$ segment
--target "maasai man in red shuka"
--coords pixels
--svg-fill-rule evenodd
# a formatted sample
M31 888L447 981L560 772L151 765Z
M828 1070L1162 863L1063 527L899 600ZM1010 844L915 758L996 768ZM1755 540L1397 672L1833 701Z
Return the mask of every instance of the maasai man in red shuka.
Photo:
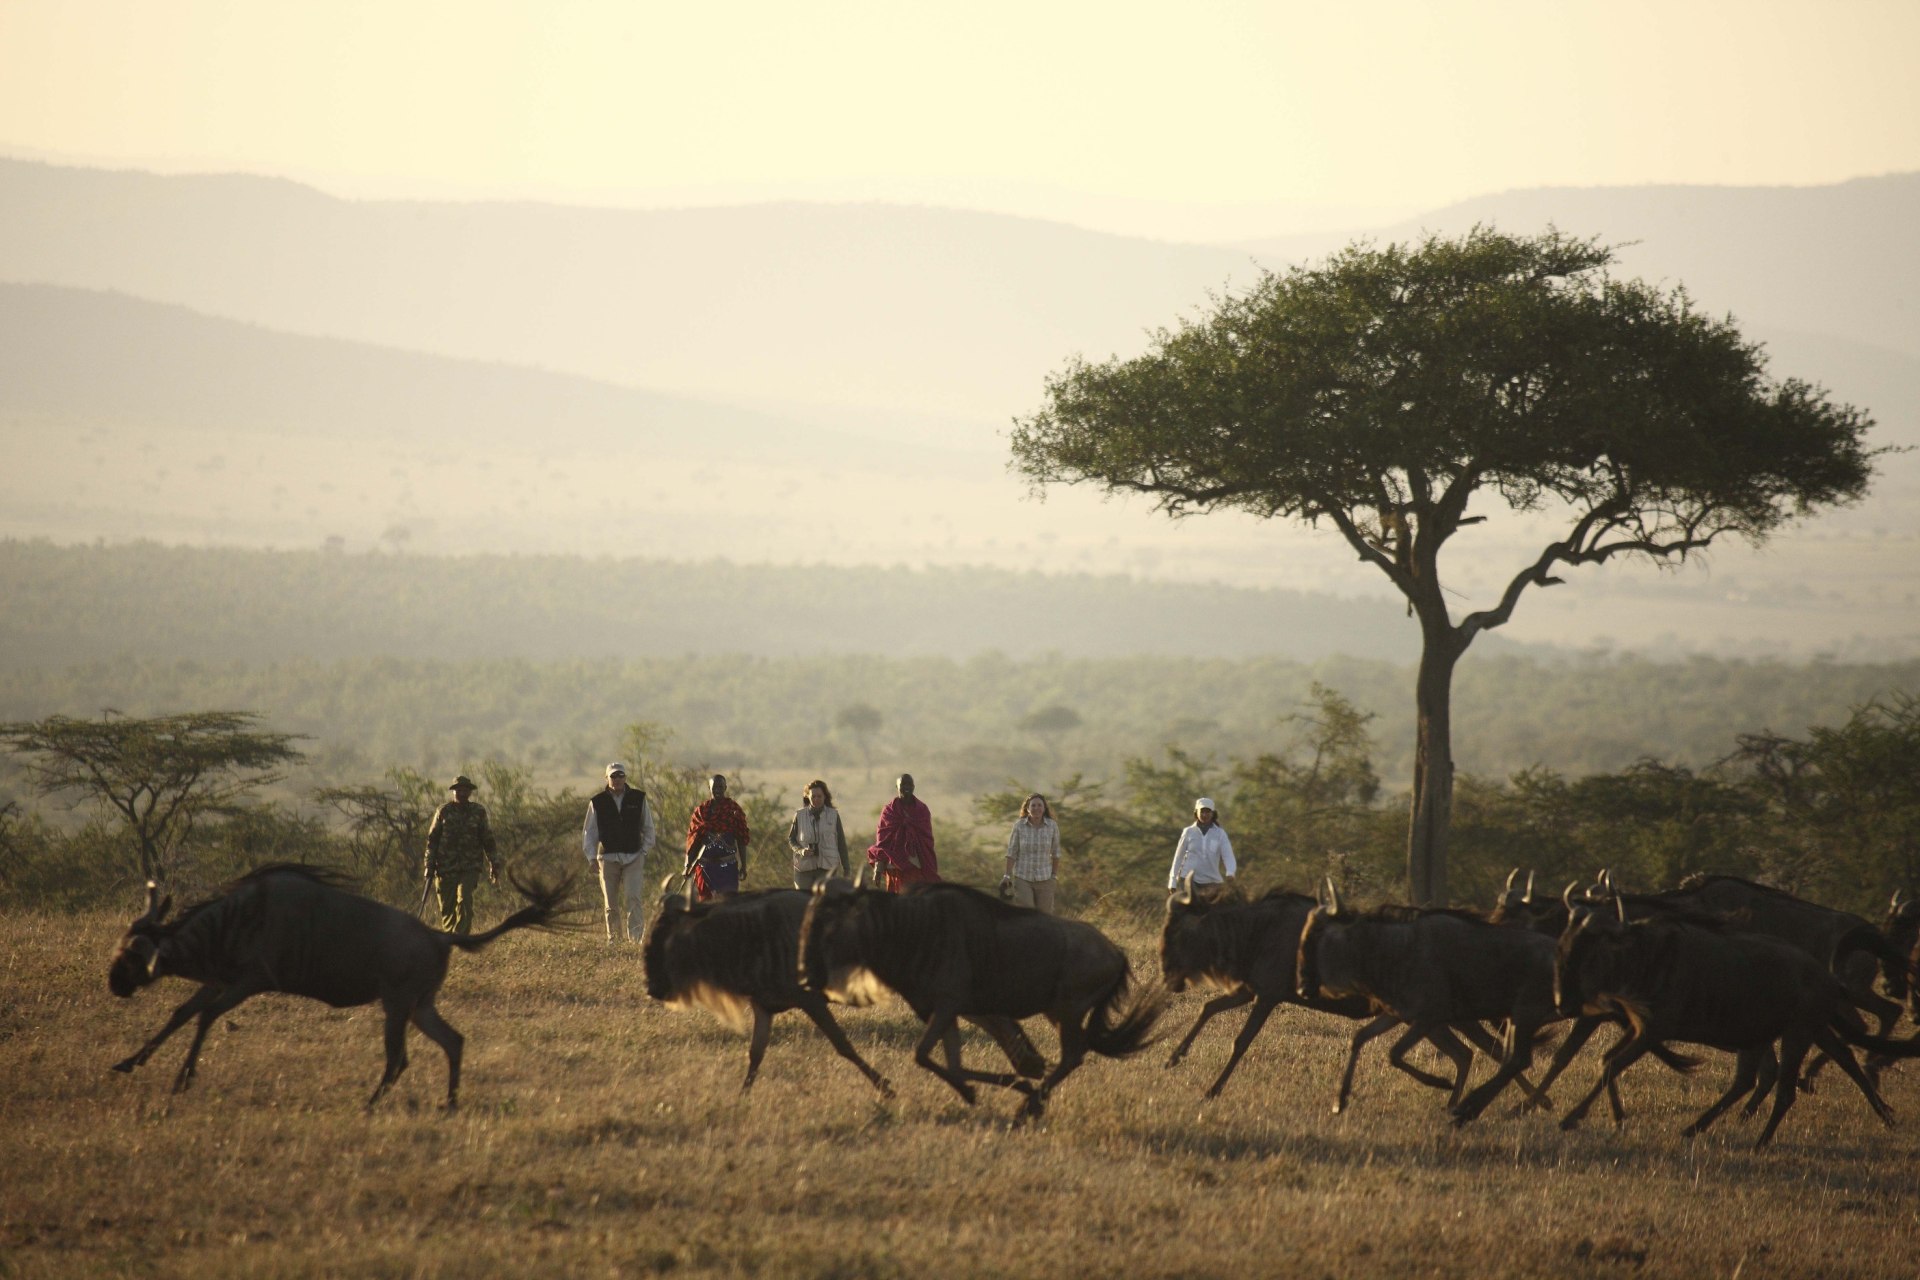
M746 869L747 848L750 838L747 818L742 808L727 795L727 781L724 775L714 775L710 782L710 799L699 804L691 814L687 837L685 874L692 875L698 899L704 902L717 893L738 891Z
M879 818L875 842L867 851L867 858L880 875L884 886L889 892L901 894L910 883L938 881L938 876L930 809L914 797L914 781L910 775L902 773L897 784L898 797L886 805Z

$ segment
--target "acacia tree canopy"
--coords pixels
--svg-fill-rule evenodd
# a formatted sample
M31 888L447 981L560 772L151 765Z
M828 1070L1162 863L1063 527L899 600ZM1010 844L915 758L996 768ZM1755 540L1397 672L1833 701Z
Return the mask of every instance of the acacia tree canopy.
M1459 239L1431 238L1416 246L1352 246L1320 265L1267 275L1243 295L1220 299L1209 314L1157 334L1145 355L1095 364L1076 358L1046 382L1044 407L1014 424L1013 466L1035 485L1093 483L1111 492L1148 494L1171 517L1235 508L1260 516L1332 522L1363 561L1382 571L1410 603L1424 634L1409 871L1415 901L1445 900L1444 849L1452 770L1448 700L1452 667L1477 633L1506 623L1526 587L1557 584L1555 569L1628 555L1675 561L1729 534L1758 542L1792 517L1863 495L1872 471L1868 416L1800 380L1771 381L1762 351L1727 320L1699 313L1684 292L1611 277L1612 249L1555 232L1519 238L1481 227ZM1475 505L1564 516L1565 534L1516 567L1497 598L1455 620L1441 586L1438 554L1461 527L1487 518Z
M297 736L259 730L255 714L223 711L196 712L142 719L110 711L97 721L56 716L37 721L0 724L0 740L28 759L28 774L42 794L70 792L106 807L122 819L135 839L139 874L150 880L168 878L173 859L201 816L229 808L253 791L282 779L276 768L303 758L292 745Z

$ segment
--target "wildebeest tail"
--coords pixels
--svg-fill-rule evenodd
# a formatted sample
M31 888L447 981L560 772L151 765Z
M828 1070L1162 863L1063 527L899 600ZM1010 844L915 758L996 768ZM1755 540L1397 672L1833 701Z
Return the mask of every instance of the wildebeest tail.
M1153 1043L1152 1030L1166 1008L1167 993L1160 983L1139 985L1132 982L1130 972L1122 972L1090 1018L1087 1027L1088 1046L1093 1051L1111 1059L1133 1056Z
M1920 1033L1906 1040L1898 1040L1869 1033L1858 1027L1855 1021L1847 1017L1837 1017L1829 1025L1847 1041L1855 1046L1868 1049L1891 1058L1920 1058Z
M565 905L572 892L575 878L571 875L557 884L551 884L537 877L530 877L524 881L510 871L508 877L515 889L529 904L510 915L493 929L470 936L445 935L453 945L464 951L478 951L506 933L525 928L550 929L567 927L570 923L562 918L570 913Z

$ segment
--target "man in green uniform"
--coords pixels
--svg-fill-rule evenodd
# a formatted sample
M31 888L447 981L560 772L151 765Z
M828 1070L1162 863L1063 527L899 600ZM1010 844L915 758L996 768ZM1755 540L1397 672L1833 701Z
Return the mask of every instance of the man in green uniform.
M471 801L475 786L470 778L462 774L448 787L455 797L435 812L428 831L424 875L434 885L442 930L463 935L471 933L474 897L483 864L492 883L498 885L499 875L496 847L485 807Z

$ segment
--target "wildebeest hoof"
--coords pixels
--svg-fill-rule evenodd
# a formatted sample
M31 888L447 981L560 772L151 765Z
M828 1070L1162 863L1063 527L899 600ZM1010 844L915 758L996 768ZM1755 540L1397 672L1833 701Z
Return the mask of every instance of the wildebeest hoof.
M116 1072L123 1073L131 1073L135 1068L137 1064L133 1057L113 1064L110 1069Z
M1580 1119L1573 1117L1568 1117L1562 1119L1559 1123L1558 1128L1565 1132L1571 1132L1578 1128L1580 1124Z

